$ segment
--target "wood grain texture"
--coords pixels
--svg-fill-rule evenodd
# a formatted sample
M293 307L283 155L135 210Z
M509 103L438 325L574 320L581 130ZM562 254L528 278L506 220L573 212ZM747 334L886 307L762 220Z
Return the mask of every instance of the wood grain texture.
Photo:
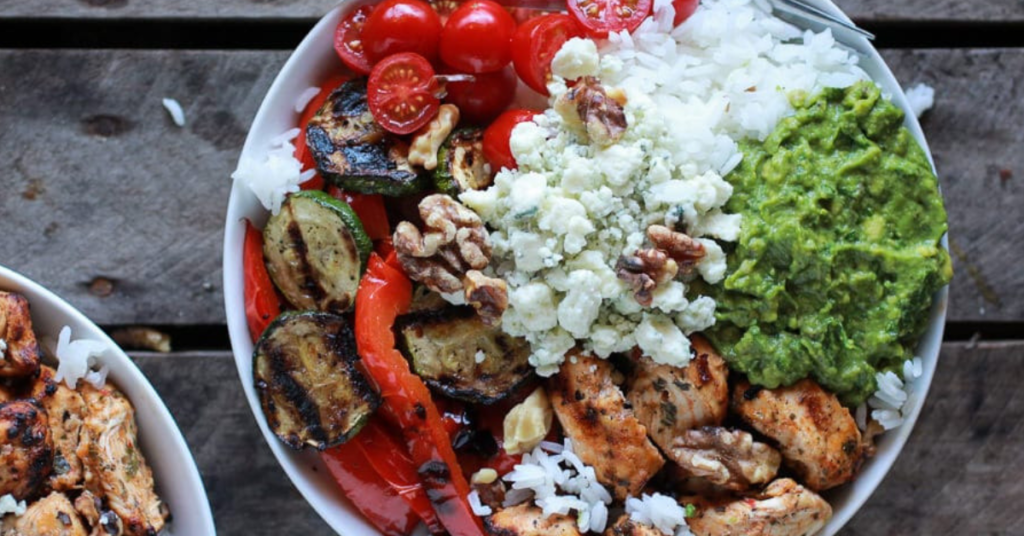
M52 18L79 17L113 19L124 18L167 19L180 18L229 19L316 19L337 4L337 0L148 0L5 0L0 13L0 18L26 17L31 18L43 17ZM881 20L921 20L1024 21L1024 3L1017 0L976 0L968 2L960 0L834 0L853 18L864 21Z
M220 264L222 227L232 171L254 112L288 52L48 51L0 51L0 143L0 218L6 225L0 236L0 261L51 288L101 324L223 324ZM947 203L957 268L949 317L951 321L1024 321L1024 216L1024 91L1019 73L1024 72L1024 50L974 50L887 51L885 56L905 86L926 81L937 89L937 104L922 121L938 166ZM159 102L165 96L177 98L184 106L189 121L183 129L174 126ZM91 284L97 276L114 282L110 289Z
M78 307L100 324L218 324L224 322L221 270L222 231L232 173L251 119L287 54L271 53L22 51L0 53L0 193L0 220L5 224L0 239L0 262L39 281ZM188 118L185 128L175 126L160 102L165 96L179 100Z
M1024 486L1018 470L1024 463L1020 441L1024 434L1024 394L1019 387L1024 381L1024 342L977 345L945 344L937 374L920 420L902 454L877 492L841 534L845 536L1019 534L1024 524L1024 511L1017 506L1024 500ZM172 411L192 449L206 484L219 534L273 535L284 534L326 535L333 534L292 487L265 444L242 393L234 363L228 353L162 355L139 355L135 359Z

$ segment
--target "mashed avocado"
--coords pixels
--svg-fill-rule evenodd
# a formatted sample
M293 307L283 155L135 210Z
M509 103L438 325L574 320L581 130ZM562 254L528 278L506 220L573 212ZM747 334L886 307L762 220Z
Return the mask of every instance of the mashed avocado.
M733 368L746 373L752 382L771 388L811 376L849 405L859 404L875 391L875 372L894 367L909 358L926 324L933 294L952 278L951 261L938 242L947 229L947 219L934 175L924 153L903 125L904 113L884 98L875 84L864 81L848 89L830 89L812 97L793 95L795 115L783 120L763 143L744 142L744 161L727 179L736 189L725 211L744 215L740 240L728 256L729 274L723 283L707 290L717 301L717 325L709 334Z

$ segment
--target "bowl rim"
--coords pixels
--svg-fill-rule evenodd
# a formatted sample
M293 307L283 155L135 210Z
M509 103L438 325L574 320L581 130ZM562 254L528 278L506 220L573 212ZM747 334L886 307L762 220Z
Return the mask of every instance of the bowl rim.
M188 519L189 534L214 536L216 532L207 494L194 458L174 418L153 386L131 358L101 329L73 305L32 279L8 267L0 265L0 291L18 292L28 299L37 338L41 341L48 337L56 339L57 333L41 334L36 326L43 324L72 326L74 339L85 338L99 340L110 348L104 357L104 363L110 370L108 378L128 397L133 407L139 432L138 440L143 447L145 458L154 473L154 481L160 496L171 510L174 519L168 528L180 531L182 526L179 520ZM165 465L153 455L158 445L161 451L169 450L171 461ZM181 501L167 499L171 480L177 483L173 488L184 487L175 496L187 498ZM45 322L37 322L42 310L50 310ZM173 466L173 471L163 470L158 472L158 467L163 465ZM183 502L189 504L189 511L181 511ZM142 413L149 417L145 420L141 418Z
M241 252L244 235L245 203L259 203L235 181L231 190L226 218L223 257L224 294L229 333L236 364L250 407L264 437L284 471L305 499L333 530L363 536L379 534L350 505L339 490L334 489L329 497L324 497L324 467L316 456L288 450L268 428L251 380L252 345L244 313ZM927 330L922 336L917 353L923 360L923 374L914 384L916 405L904 417L903 425L882 435L878 442L876 455L865 463L857 479L839 489L824 494L831 504L842 501L839 508L834 507L833 516L818 536L833 536L857 513L882 482L903 449L921 412L937 367L948 306L948 284L934 295ZM298 92L287 97L287 86L298 87L296 80L324 70L324 65L308 64L307 58L326 55L314 48L324 44L343 13L374 1L370 0L344 0L321 18L287 60L268 91L251 125L240 159L257 154L275 136L294 126L298 113L288 127L268 131L265 125L282 114L278 107L289 108ZM884 60L870 42L862 36L842 29L832 29L836 38L861 56L860 65L906 115L905 125L925 152L934 173L934 160L917 118L912 112L903 90ZM807 0L813 5L852 23L849 17L830 0ZM266 219L267 211L260 206L254 220ZM797 26L818 31L825 27L812 23ZM314 79L301 86L303 90L318 81ZM941 243L948 251L948 238L944 236Z

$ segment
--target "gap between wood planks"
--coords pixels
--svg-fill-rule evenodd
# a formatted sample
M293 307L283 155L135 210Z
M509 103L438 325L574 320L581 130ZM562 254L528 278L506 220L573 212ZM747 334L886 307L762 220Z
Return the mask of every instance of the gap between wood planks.
M190 325L186 326L164 325L154 325L149 327L170 336L172 348L174 353L200 351L225 351L231 349L227 328L223 325ZM944 343L957 342L1006 341L1020 340L1024 330L1024 322L1003 322L989 323L967 322L948 322L944 334ZM107 334L127 326L118 325L101 326Z
M11 18L0 20L0 48L18 49L77 48L106 49L140 49L289 50L295 48L317 20L215 20L193 19L183 20L105 19ZM996 48L1024 46L1024 22L1020 21L856 21L864 28L877 35L875 47L888 49L911 48Z

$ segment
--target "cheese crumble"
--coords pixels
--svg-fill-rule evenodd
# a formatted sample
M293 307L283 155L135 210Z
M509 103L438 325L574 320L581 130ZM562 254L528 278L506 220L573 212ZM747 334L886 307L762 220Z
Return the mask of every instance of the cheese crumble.
M681 278L656 288L650 308L638 304L630 287L616 276L615 266L620 257L632 255L647 245L646 228L656 224L683 229L703 244L707 254L690 277L700 277L713 284L722 280L726 271L725 256L717 240L734 241L739 233L740 216L721 212L733 189L714 166L688 161L686 166L677 163L669 134L673 120L659 111L652 100L637 92L627 92L627 133L618 143L604 148L590 143L570 131L565 119L551 109L514 129L509 143L519 170L502 170L489 190L465 192L460 198L492 228L495 273L509 283L509 305L501 325L509 334L526 338L532 345L531 363L544 377L555 373L568 351L579 343L602 358L637 347L658 363L683 366L691 357L688 335L714 325L714 301L707 297L689 296L687 283ZM572 38L553 60L552 102L567 90L563 80L596 73L602 60L593 41Z

